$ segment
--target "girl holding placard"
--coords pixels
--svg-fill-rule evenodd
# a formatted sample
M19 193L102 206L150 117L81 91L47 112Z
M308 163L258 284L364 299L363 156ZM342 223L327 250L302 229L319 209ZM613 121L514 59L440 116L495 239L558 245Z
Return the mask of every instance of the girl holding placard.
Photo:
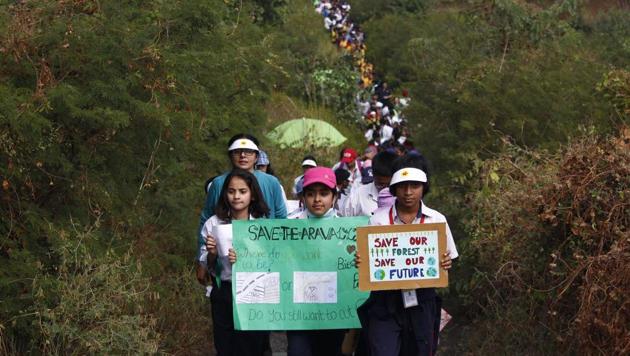
M359 309L359 314L363 328L367 330L370 355L375 356L404 355L432 355L436 353L440 318L441 301L433 288L422 288L413 290L398 290L372 291L369 298ZM408 155L400 158L396 163L389 187L391 194L396 197L394 205L377 209L369 220L369 225L418 224L426 223L447 223L444 215L424 205L422 198L429 192L429 185L426 160L421 155ZM450 229L446 224L447 252L441 257L440 266L446 270L451 269L452 259L457 258L458 254ZM361 257L357 253L355 261L358 266L361 262Z
M232 246L232 240L230 224L234 220L244 220L265 217L269 215L269 209L266 204L255 176L250 172L240 169L233 169L225 179L215 211L215 215L209 218L203 226L202 234L205 238L206 244L201 247L201 254L200 261L206 261L216 281L211 293L211 311L213 322L214 345L218 356L228 356L245 355L260 356L264 353L269 335L268 331L238 331L234 329L232 309L232 295L231 278L232 266L236 261L236 254Z
M332 218L337 217L337 213L333 207L338 195L336 187L336 176L332 169L325 167L315 167L306 171L304 175L303 186L303 200L306 209L296 217L300 219L311 219ZM341 346L346 330L332 329L334 330L303 330L287 331L288 347L287 356L335 356L341 353Z

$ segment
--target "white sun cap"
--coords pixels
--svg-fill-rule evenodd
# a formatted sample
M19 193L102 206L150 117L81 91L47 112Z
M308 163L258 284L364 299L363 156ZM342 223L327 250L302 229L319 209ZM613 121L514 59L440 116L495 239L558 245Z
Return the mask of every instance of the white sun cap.
M246 138L242 138L234 141L230 147L229 146L228 151L230 151L238 149L248 149L252 150L259 151L259 149L257 145L251 140Z
M392 179L390 183L390 187L398 183L409 181L420 182L427 183L427 176L425 172L419 169L415 168L404 168L397 171L393 174Z
M302 166L318 167L315 161L311 159L306 159L302 162Z

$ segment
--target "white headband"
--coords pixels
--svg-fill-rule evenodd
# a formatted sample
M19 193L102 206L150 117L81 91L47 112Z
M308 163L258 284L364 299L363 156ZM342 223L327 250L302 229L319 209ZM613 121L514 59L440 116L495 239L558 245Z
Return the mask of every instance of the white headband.
M425 172L419 169L415 168L404 168L395 172L390 183L390 187L398 183L409 181L422 182L427 183L427 176Z
M243 139L238 139L234 141L230 147L229 146L228 151L230 151L238 149L248 149L252 150L259 151L259 149L257 145L251 140L250 139L242 138Z
M315 161L311 159L307 159L302 162L302 166L308 166L317 167L317 165Z

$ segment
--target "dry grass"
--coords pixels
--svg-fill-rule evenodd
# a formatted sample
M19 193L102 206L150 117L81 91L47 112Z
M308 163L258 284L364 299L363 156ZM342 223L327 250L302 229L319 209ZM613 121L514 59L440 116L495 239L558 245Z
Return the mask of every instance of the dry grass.
M471 293L482 313L492 319L480 325L477 343L484 351L496 350L498 344L507 352L552 352L590 354L626 354L630 352L630 267L630 136L607 139L587 137L574 143L558 154L520 151L487 163L485 172L490 179L482 183L483 189L472 197L472 208L478 215L471 225L473 237L465 258L478 271L471 283Z

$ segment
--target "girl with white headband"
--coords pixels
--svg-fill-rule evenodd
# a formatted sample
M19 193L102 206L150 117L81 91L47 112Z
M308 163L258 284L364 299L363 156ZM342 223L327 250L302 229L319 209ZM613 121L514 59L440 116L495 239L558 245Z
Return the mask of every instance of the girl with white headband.
M367 338L371 356L408 355L432 355L436 352L440 318L441 300L437 295L434 288L421 288L413 290L372 291L369 298L358 310L363 328L367 330ZM447 251L441 258L440 266L444 269L450 269L454 258L459 256L449 227L444 215L426 206L421 199L429 192L429 184L426 161L421 155L408 155L400 158L396 163L389 187L391 193L396 199L394 205L377 209L369 221L369 225L417 224L428 223L446 223ZM358 266L361 262L361 257L357 254L355 261Z

